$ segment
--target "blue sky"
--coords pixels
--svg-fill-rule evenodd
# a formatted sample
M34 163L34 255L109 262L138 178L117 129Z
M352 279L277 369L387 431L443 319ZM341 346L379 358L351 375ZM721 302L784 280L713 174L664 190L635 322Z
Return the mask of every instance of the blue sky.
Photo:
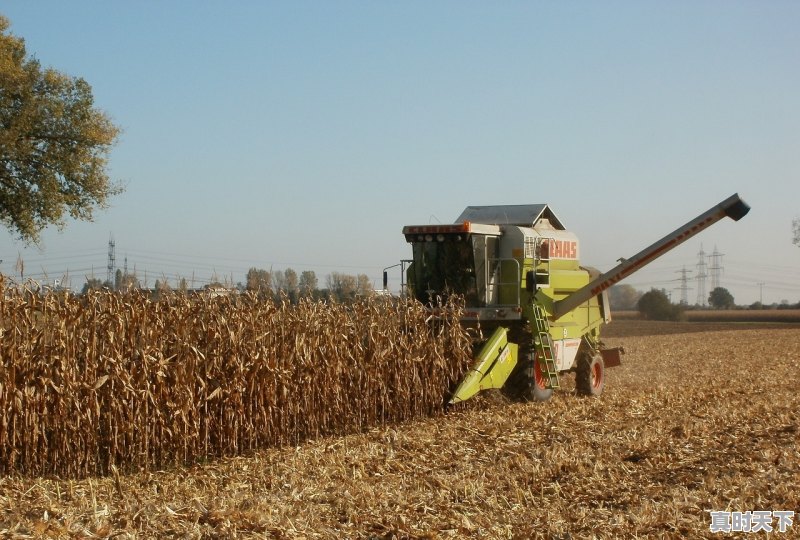
M754 208L742 222L723 221L625 281L639 288L677 288L680 268L695 270L699 250L724 252L722 282L739 302L800 302L800 248L791 243L791 222L800 212L800 3L796 2L111 2L4 1L0 10L40 62L89 81L97 103L124 131L111 156L111 175L127 189L90 223L69 222L63 231L47 230L40 247L29 248L0 230L0 271L11 274L20 255L28 275L58 277L66 271L76 289L90 272L105 278L108 238L114 234L117 262L149 280L193 276L200 285L215 275L241 282L248 267L314 269L322 281L328 272L367 273L379 287L381 270L411 253L400 232L404 224L453 221L467 205L546 203L581 240L582 262L605 270L737 191Z

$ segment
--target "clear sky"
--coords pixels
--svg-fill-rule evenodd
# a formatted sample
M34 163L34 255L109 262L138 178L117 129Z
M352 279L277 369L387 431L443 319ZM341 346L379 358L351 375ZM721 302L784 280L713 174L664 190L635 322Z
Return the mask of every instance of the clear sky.
M42 64L85 79L92 85L96 102L124 131L111 155L111 176L127 187L92 223L69 222L63 231L47 230L39 247L29 248L0 229L0 271L12 275L18 256L25 261L26 276L57 278L67 271L73 288L80 288L89 273L105 279L109 234L115 238L117 263L148 279L186 277L201 285L216 276L242 282L248 268L315 270L322 284L328 272L367 273L380 288L381 270L411 255L401 233L402 225L453 221L467 205L546 203L581 240L582 263L606 270L737 191L753 208L738 224L726 219L625 281L639 288L678 288L681 268L695 272L699 250L724 252L722 281L739 303L800 301L800 248L792 244L791 223L800 207L800 1L749 2L352 2L49 1L3 0L0 11ZM690 280L689 302L696 300L696 284ZM391 287L398 288L400 274L394 268Z

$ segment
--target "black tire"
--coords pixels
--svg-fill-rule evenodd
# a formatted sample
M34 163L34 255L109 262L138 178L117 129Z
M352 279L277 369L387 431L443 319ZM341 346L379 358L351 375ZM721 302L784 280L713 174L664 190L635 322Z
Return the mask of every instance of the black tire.
M598 353L593 355L587 354L582 354L579 360L576 373L576 389L578 394L589 396L600 396L604 390L605 380L605 368L602 356Z
M519 351L518 362L503 389L504 393L512 399L526 401L547 401L552 397L553 389L545 387L546 381L542 376L540 367L538 371L538 385L537 381L537 372L533 347L533 341L530 330L529 325L524 321L511 327L509 340L520 345Z
M545 402L552 398L553 389L546 387L547 382L542 373L541 368L534 354L529 354L519 360L525 364L520 371L515 386L517 391L515 396L524 401L532 401Z

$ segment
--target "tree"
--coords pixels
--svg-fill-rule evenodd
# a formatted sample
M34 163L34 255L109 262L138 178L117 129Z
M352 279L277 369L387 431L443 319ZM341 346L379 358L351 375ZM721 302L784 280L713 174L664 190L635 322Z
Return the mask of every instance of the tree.
M357 292L358 282L356 276L333 272L327 276L327 287L332 297L339 301L349 301L354 299Z
M139 281L134 274L123 273L122 269L117 269L115 273L114 289L118 291L126 291L140 287Z
M311 296L318 286L318 280L314 271L308 270L302 272L299 279L298 286L300 296L305 297Z
M248 291L252 291L261 294L266 294L271 291L272 277L271 273L269 271L255 268L250 268L247 273L246 278L246 287Z
M637 306L637 303L643 294L631 285L623 284L621 285L613 285L608 291L609 300L612 310L635 310Z
M676 321L681 319L683 315L683 309L681 306L672 304L667 295L663 290L652 289L642 295L637 304L639 312L648 319L655 320L665 320Z
M101 290L103 287L103 283L101 279L95 278L88 278L87 276L87 280L83 287L81 293L85 294L91 290Z
M91 220L95 208L106 208L110 197L123 191L120 186L111 182L106 171L109 151L120 132L106 114L94 107L91 87L84 79L68 76L50 68L42 68L38 60L27 57L24 40L7 32L10 22L0 15L0 222L28 242L38 242L42 230L52 223L63 229L66 214L75 219Z
M287 268L283 273L284 279L283 279L285 290L289 296L292 302L295 302L297 298L298 286L298 277L296 272L291 268Z
M800 218L795 218L792 223L793 233L793 243L799 247L800 247Z
M172 291L171 287L166 279L163 281L156 279L153 289L151 293L151 299L158 300L167 295Z
M370 295L373 291L372 283L369 278L366 274L358 274L356 279L357 281L356 294L364 296Z
M716 309L729 309L735 307L734 297L731 294L726 288L721 287L717 287L710 292L708 300L710 305Z

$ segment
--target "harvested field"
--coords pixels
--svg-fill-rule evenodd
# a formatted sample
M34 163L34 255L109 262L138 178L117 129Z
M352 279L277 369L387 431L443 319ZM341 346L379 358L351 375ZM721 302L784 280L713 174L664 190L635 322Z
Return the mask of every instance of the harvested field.
M193 467L74 481L13 476L0 479L0 537L231 538L635 538L726 538L709 530L711 510L800 510L800 398L796 389L800 364L800 329L790 328L609 337L606 342L627 348L623 366L609 371L605 394L599 399L578 398L566 388L546 404L510 404L496 396L482 399L479 408L345 436L319 439L294 447L255 452L246 457L226 458ZM797 537L800 523L795 523L784 537ZM618 320L617 336L626 333Z
M688 322L754 323L777 323L800 324L800 309L763 309L759 310L743 309L721 310L690 309L683 312L684 319ZM612 315L614 320L644 320L638 311L614 311Z
M789 330L793 329L800 330L800 322L769 322L747 321L722 322L702 321L695 322L689 321L674 322L662 321L653 321L638 319L615 319L603 328L603 339L622 337L709 332L747 330L765 330L776 329Z

